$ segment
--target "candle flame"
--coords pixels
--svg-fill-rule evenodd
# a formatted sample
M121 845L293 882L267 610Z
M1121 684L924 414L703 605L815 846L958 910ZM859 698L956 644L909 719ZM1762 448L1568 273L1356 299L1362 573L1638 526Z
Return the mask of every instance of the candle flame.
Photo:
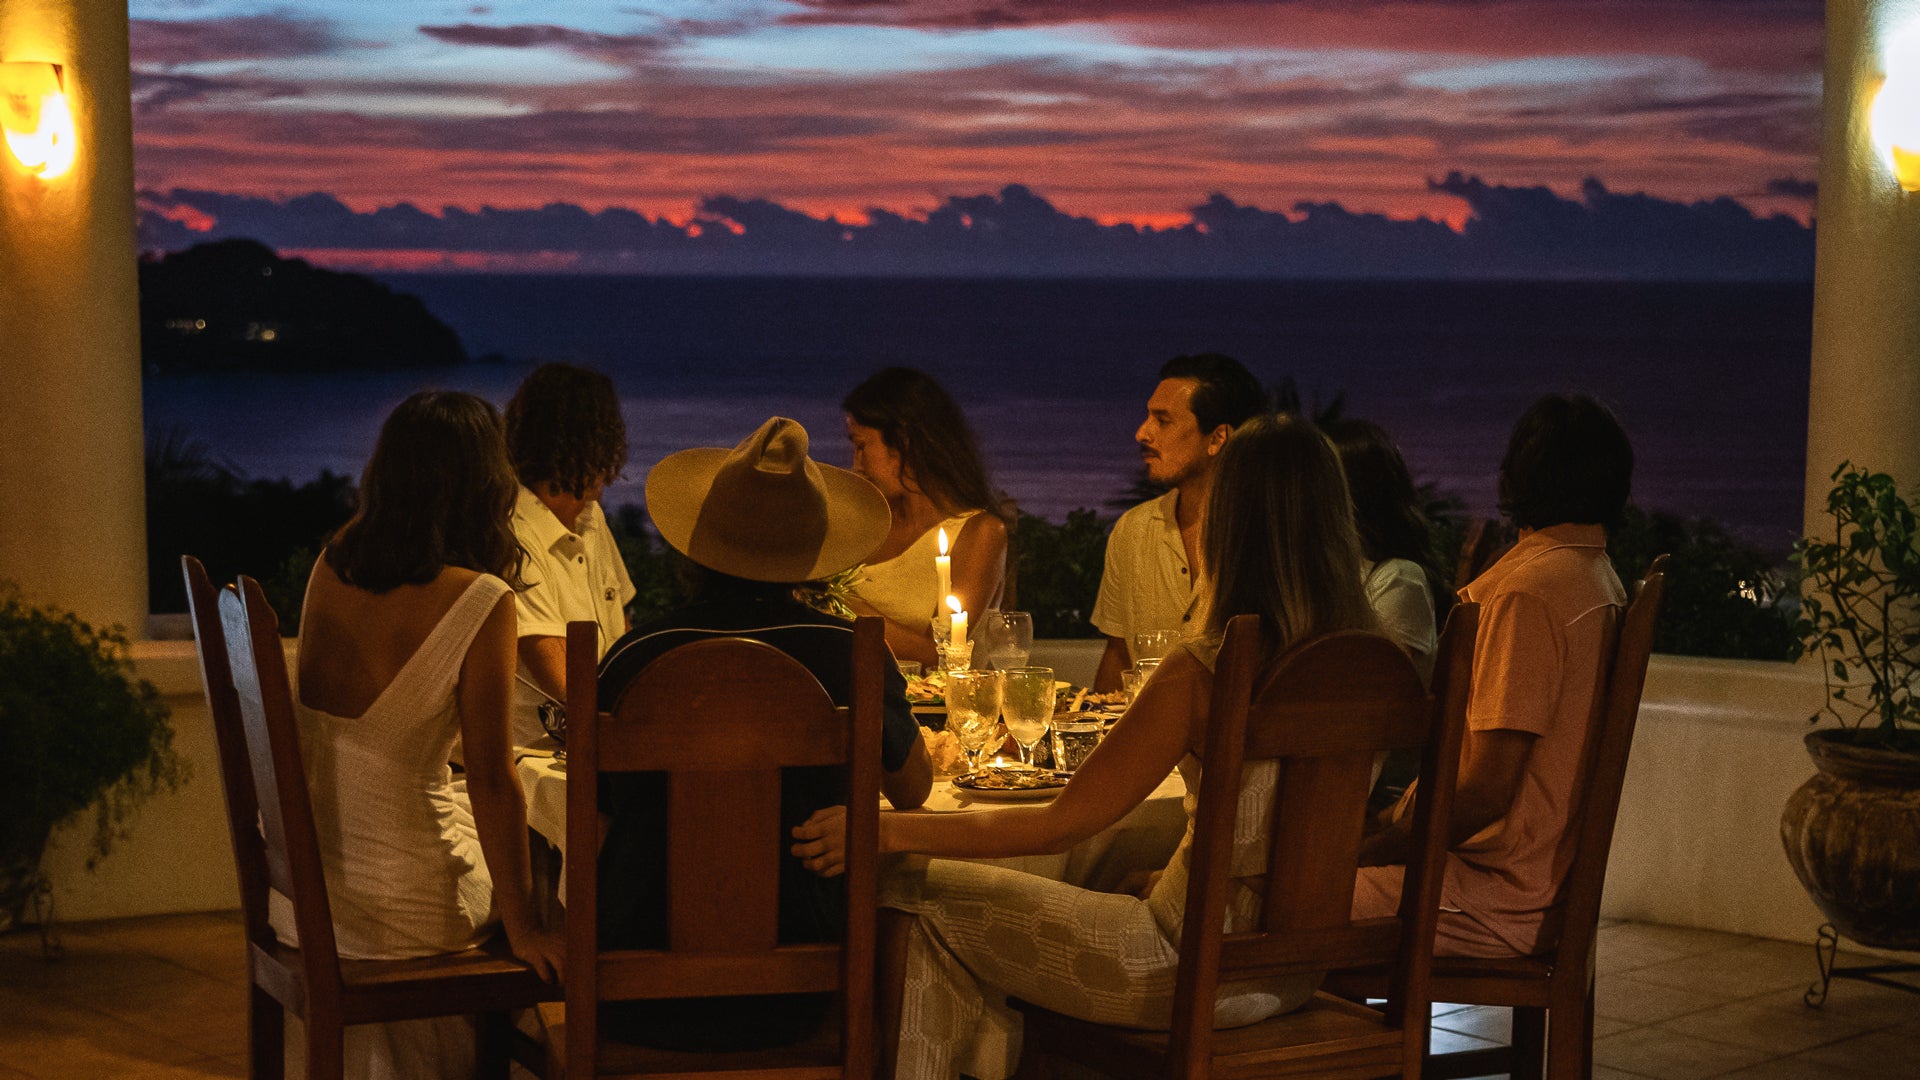
M953 595L946 596L945 602L950 611L957 614L964 612L961 604L957 597Z
M938 541L938 554L943 556L949 554L949 540L946 531L942 527L938 532L937 543Z

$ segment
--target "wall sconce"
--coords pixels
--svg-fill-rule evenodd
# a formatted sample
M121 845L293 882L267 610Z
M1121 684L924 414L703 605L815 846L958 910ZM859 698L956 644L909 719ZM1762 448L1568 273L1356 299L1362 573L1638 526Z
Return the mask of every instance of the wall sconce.
M1884 51L1883 65L1887 75L1869 105L1868 119L1872 141L1904 191L1920 193L1920 23L1905 28L1890 39Z
M76 151L76 133L72 114L63 87L61 66L42 62L0 62L0 128L13 158L28 171L46 180L64 175L74 163Z

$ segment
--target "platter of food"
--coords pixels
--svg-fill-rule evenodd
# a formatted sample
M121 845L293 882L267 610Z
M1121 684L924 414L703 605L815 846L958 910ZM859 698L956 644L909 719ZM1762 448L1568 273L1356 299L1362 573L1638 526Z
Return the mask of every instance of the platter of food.
M1070 774L1018 766L1014 767L991 767L954 777L951 784L971 798L993 800L1032 800L1050 798L1065 787Z

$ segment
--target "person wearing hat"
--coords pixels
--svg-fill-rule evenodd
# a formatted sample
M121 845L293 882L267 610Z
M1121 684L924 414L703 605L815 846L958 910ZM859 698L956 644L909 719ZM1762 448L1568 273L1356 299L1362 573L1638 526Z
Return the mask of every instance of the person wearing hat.
M649 662L677 646L717 636L748 637L772 645L807 666L838 705L851 702L852 624L796 601L793 587L839 573L864 561L889 533L891 511L878 488L852 472L811 461L806 429L791 419L774 417L732 449L692 448L668 456L651 469L646 484L647 510L662 539L692 562L688 604L626 633L605 653L600 670L600 708L607 709ZM607 824L600 860L599 934L602 948L657 948L665 946L665 789L659 776L614 774L602 778L600 803ZM602 1027L612 1037L667 1050L753 1049L792 1044L814 1033L830 1014L832 995L625 1002L603 1006ZM897 810L921 806L932 787L931 765L897 668L888 664L884 694L881 791ZM782 943L836 940L845 924L844 886L815 876L793 858L780 877ZM841 802L837 769L785 769L782 781L783 828L789 830L820 809Z

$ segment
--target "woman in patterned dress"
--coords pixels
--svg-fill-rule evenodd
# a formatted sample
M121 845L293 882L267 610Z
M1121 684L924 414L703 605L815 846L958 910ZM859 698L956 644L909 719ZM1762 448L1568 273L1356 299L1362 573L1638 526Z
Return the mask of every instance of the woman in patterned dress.
M1215 659L1227 620L1246 613L1259 617L1269 659L1308 637L1334 631L1377 627L1363 589L1352 508L1335 450L1321 433L1298 418L1259 416L1241 426L1222 453L1202 537L1208 610L1203 635L1170 654L1130 708L1056 799L1042 806L940 815L882 815L880 850L949 857L889 878L881 902L918 915L911 932L900 1045L901 1078L1002 1077L1018 1055L1017 1018L1004 1004L1009 994L1091 1022L1164 1030L1170 1023L1195 803ZM995 866L949 859L989 859L1065 851L1118 821L1148 796L1176 765L1188 783L1188 830L1177 851L1141 897L1096 892ZM1232 863L1236 879L1264 873L1275 764L1252 762L1245 769ZM1237 1027L1300 1006L1317 987L1318 977L1292 976L1223 985L1216 1009L1216 1024ZM838 808L823 811L795 832L794 853L819 873L834 874L844 869ZM1253 890L1237 882L1228 904L1227 931L1251 925L1259 907ZM968 1059L969 1047L990 1043L997 1027L1010 1049L1006 1062Z

